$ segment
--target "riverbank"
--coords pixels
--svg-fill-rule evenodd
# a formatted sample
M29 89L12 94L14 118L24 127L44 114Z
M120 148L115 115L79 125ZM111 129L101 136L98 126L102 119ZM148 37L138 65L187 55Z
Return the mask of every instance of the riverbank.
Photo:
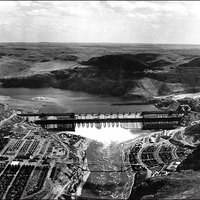
M120 106L135 105L153 105L154 107L154 104L158 101L145 101L147 102L142 101L138 102L140 101L136 102L126 103L113 103L110 105L115 106Z
M31 100L27 100L15 98L13 98L10 96L6 96L0 95L0 103L4 104L9 105L12 109L17 110L28 113L36 113L46 105L49 105L53 103L45 102L40 102Z

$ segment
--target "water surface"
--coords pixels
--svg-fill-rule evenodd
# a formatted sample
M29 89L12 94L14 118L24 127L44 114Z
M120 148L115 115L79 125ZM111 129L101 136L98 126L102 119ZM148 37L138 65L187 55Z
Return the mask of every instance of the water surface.
M65 90L58 89L52 88L40 88L36 89L22 88L0 88L0 96L7 96L12 98L17 99L36 102L39 101L48 102L52 102L52 105L47 104L47 106L42 109L41 112L64 112L87 113L107 113L111 112L115 113L120 112L120 113L127 112L135 112L148 111L157 110L156 106L150 105L133 105L113 106L110 104L117 103L126 103L130 101L117 97L104 96L89 94L84 92Z
M122 155L123 153L119 147L120 147L116 142L109 146L105 146L103 143L95 142L97 141L92 141L87 149L86 154L88 160L89 166L91 173L88 179L83 188L81 196L92 198L125 199L129 197L134 181L134 172L130 168L130 166L124 166L123 159Z

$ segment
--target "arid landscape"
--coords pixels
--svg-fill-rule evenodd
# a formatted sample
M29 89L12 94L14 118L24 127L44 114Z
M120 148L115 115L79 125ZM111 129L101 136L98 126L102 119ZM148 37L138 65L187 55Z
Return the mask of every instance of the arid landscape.
M191 45L153 45L137 44L133 45L123 44L73 44L45 43L32 44L30 43L16 43L12 44L1 44L0 49L0 53L1 57L0 62L1 77L2 87L21 87L34 88L51 87L78 91L82 91L95 94L102 94L137 99L149 99L154 96L165 95L174 93L195 92L199 92L199 83L198 79L199 73L198 68L200 61L200 51L199 46Z

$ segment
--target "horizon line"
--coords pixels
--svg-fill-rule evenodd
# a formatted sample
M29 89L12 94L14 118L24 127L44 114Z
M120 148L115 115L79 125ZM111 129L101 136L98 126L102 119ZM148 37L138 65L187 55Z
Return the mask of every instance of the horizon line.
M33 43L37 44L42 43L40 44L44 43L48 43L48 44L52 43L56 44L54 43L63 44L125 44L146 45L192 45L196 46L200 45L200 42L199 44L185 43L153 43L137 42L139 43L135 42L58 42L54 41L54 42L39 41L37 42L31 41L25 42L19 41L17 42L0 42L0 44L4 44L9 43L9 44L20 43Z

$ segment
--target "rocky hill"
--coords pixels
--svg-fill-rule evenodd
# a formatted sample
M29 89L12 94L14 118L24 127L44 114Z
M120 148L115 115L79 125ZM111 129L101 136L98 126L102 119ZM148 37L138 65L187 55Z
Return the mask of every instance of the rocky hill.
M200 146L198 146L193 152L192 154L191 154L178 166L177 171L190 170L199 171L200 169Z
M199 65L200 67L200 56L189 61L187 61L181 64L177 64L173 66L174 65L169 65L170 68L166 71L153 71L147 72L146 76L150 78L156 79L156 80L165 82L170 83L178 83L182 84L185 89L185 91L190 92L198 92L200 89L200 82L199 78L200 70Z
M104 94L133 98L148 99L159 95L172 94L178 92L195 92L200 90L200 83L198 78L200 73L198 66L200 61L200 51L197 49L177 49L171 45L170 47L151 45L94 45L72 44L56 44L52 43L24 44L5 44L0 46L0 80L2 83L2 87L26 87L30 88L47 87L51 87L74 90L89 92L89 93Z
M142 72L146 69L149 69L149 66L144 63L140 60L138 60L134 57L138 57L137 56L129 54L120 54L116 55L107 55L98 57L94 57L90 59L87 61L82 61L81 64L85 65L89 65L98 67L99 70L109 70L116 71L133 72Z
M199 191L200 189L200 180L199 175L200 177L200 173L199 171L187 170L188 171L174 172L174 173L167 176L161 177L156 177L150 178L142 182L142 183L132 190L132 192L129 198L129 200L138 199L136 200L143 199L153 199L151 200L160 199L199 199L200 197Z

